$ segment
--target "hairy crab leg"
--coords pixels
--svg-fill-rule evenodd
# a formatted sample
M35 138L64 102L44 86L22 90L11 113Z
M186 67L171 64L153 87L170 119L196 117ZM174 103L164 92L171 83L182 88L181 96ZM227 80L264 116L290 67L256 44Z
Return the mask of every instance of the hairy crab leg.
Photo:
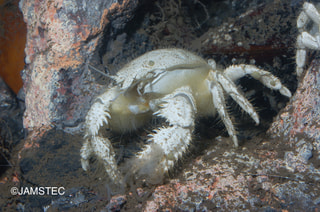
M234 127L231 120L227 110L225 101L223 89L221 85L208 80L208 84L210 91L212 95L213 100L213 104L217 111L227 130L229 135L232 139L234 143L234 146L237 147L239 146L235 128Z
M135 160L129 162L133 173L139 176L148 176L152 179L157 179L165 174L173 167L175 163L186 151L192 139L192 135L194 128L194 123L196 110L195 101L192 95L192 90L188 87L182 87L177 89L171 94L169 94L159 100L162 102L159 110L155 113L158 117L165 118L169 124L169 127L164 127L154 130L155 133L150 134L149 143L143 151L139 153Z
M258 115L254 109L252 105L238 90L235 84L229 78L224 76L225 75L218 72L211 72L211 73L218 83L222 86L224 91L234 99L240 107L248 113L256 123L258 126L259 122L259 118Z
M264 85L269 88L273 90L278 90L281 94L290 98L291 97L291 93L289 89L284 86L278 78L270 73L270 72L260 69L253 65L239 64L241 65L233 65L226 68L224 72L223 72L225 76L234 82L239 79L245 76L245 75L249 75L253 77L254 79L258 80Z
M82 168L86 171L89 167L89 158L93 153L102 161L107 173L113 182L122 181L118 170L117 165L115 158L115 154L111 143L109 139L99 136L99 130L104 124L108 125L108 121L111 117L109 111L111 105L113 101L119 94L119 89L116 87L114 87L109 90L101 95L97 97L96 102L92 106L87 114L85 123L86 127L85 138L85 142L82 147L80 151Z

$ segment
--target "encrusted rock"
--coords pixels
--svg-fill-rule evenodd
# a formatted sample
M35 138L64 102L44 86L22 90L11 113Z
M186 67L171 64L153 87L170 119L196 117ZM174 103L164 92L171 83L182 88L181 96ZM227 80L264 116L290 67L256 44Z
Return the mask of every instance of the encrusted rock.
M284 108L282 112L277 118L268 131L270 135L275 138L279 138L287 145L294 148L293 152L287 154L292 155L298 158L307 165L309 159L314 158L315 162L319 160L320 144L320 86L320 61L315 59L305 74L300 80L301 81L295 95L291 98L290 103ZM289 167L295 169L294 165L289 163Z
M92 83L93 79L88 78L88 69L87 65L97 46L102 40L104 32L109 31L106 29L118 30L124 27L124 23L130 20L131 14L137 3L137 0L126 0L122 1L112 0L105 1L99 0L89 1L91 2L62 0L56 1L36 1L26 0L20 2L20 7L23 13L25 22L27 23L27 42L25 50L26 54L26 67L23 74L24 84L26 108L24 116L24 127L30 130L34 130L45 127L56 125L62 128L73 128L78 126L82 121L85 114L83 113L89 105L88 103L95 94L97 86Z

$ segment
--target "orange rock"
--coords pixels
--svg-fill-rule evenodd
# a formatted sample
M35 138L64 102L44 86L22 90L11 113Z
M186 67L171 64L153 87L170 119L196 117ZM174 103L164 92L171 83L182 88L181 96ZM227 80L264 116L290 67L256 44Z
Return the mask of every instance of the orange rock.
M5 0L0 0L0 25L2 25L0 31L0 75L13 91L16 93L19 91L23 84L20 74L24 67L24 58L25 56L24 51L26 40L26 26L23 20L22 14L19 10L18 5L18 0L11 1Z

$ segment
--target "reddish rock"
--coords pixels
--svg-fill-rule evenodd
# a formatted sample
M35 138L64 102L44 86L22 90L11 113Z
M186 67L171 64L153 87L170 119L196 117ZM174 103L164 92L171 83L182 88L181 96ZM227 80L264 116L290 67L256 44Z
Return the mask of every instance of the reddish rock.
M282 137L287 144L291 146L299 145L299 141L303 140L303 138L308 141L310 141L314 148L319 152L320 148L320 122L319 124L320 116L320 71L319 67L320 61L318 60L314 60L309 69L308 69L303 77L301 77L299 86L295 94L291 99L289 104L283 109L282 113L278 116L276 121L272 125L269 130L269 134L270 134L274 137Z
M131 16L131 12L135 7L137 2L133 0L118 1L114 0L103 1L99 0L84 2L63 0L55 1L35 1L27 0L20 2L20 6L27 24L27 42L25 50L26 56L26 67L23 73L26 109L24 116L24 127L30 131L41 128L55 125L62 128L69 128L77 127L85 115L84 113L89 105L84 103L89 102L96 93L95 89L97 86L92 83L88 77L88 69L87 64L96 49L97 45L102 41L104 31L111 27L113 29L121 29L125 22L129 20Z
M111 212L120 211L122 206L122 205L126 203L126 196L122 195L117 195L119 196L113 196L111 200L110 201L110 202L106 207L107 210Z

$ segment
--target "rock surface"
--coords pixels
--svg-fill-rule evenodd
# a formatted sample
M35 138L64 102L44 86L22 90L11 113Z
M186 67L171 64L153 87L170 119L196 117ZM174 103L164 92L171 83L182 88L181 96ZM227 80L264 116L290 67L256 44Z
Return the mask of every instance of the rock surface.
M27 42L25 50L26 54L26 67L23 74L26 108L24 116L24 127L29 130L38 129L44 126L48 126L57 125L61 127L68 127L72 128L77 127L84 117L83 111L86 111L87 104L95 94L94 91L96 87L90 81L87 77L88 73L88 62L94 53L99 42L102 42L103 32L109 30L120 30L126 21L130 19L130 15L136 4L136 0L127 0L123 1L111 0L106 1L96 0L88 2L63 0L55 1L37 1L25 0L20 2L20 7L23 13L25 22L27 23Z

